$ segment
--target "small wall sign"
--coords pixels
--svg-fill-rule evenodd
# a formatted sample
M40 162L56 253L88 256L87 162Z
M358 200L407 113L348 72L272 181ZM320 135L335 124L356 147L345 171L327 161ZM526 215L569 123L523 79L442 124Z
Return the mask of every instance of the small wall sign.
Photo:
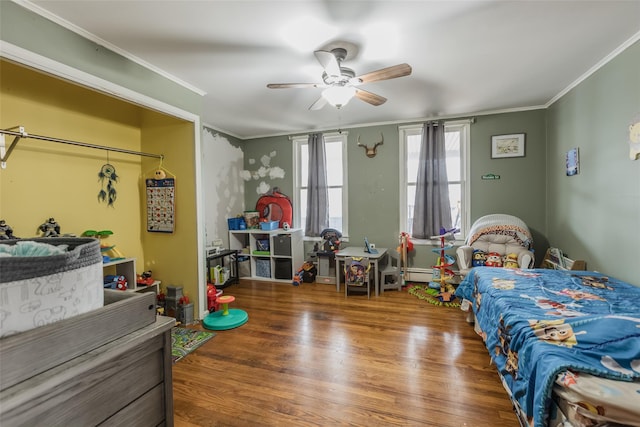
M567 151L566 156L566 176L573 176L579 174L580 170L579 165L580 167L579 158L579 152L578 148L574 148Z
M488 173L481 176L481 179L484 180L498 180L501 178L500 175L497 175L492 173Z

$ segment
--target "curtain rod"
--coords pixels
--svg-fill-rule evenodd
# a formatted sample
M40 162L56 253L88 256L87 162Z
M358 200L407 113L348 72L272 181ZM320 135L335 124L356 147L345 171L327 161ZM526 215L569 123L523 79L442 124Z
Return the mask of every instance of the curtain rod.
M21 138L28 138L52 142L67 144L89 148L98 149L121 153L156 158L163 159L164 155L158 154L141 152L119 148L104 146L81 142L57 138L31 134L26 133L23 126L18 126L4 130L0 129L0 134L6 134L15 136L14 140L4 154L1 152L4 151L4 146L0 147L0 161L2 164L2 168L6 168L6 162L9 156ZM18 129L18 131L14 131L10 129Z

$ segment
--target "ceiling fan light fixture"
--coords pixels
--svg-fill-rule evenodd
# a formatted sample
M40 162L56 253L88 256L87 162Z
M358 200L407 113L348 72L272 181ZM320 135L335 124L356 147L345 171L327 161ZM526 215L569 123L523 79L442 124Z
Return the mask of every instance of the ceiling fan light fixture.
M338 109L345 105L355 96L356 90L353 86L331 86L323 91L322 95L327 101L330 104Z

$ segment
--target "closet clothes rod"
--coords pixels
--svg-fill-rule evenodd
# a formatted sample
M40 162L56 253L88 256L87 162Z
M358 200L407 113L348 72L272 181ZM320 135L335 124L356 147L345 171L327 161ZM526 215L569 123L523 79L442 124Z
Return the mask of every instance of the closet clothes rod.
M149 153L141 152L119 148L98 145L75 141L39 135L29 134L24 131L24 127L21 126L4 130L0 129L0 134L14 135L15 137L11 144L6 151L6 153L2 153L4 150L4 146L0 146L0 161L2 164L2 168L6 168L6 162L11 153L21 138L28 138L46 141L72 145L121 153L149 157L158 158L162 160L164 156L160 154ZM10 129L12 129L19 129L16 131Z

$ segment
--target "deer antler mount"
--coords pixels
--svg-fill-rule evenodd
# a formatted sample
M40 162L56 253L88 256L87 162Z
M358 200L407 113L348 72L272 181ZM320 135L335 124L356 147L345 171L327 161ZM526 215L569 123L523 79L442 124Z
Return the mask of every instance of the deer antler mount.
M381 140L373 145L373 147L370 147L361 143L360 142L360 135L358 135L357 140L357 146L365 148L366 154L367 157L372 158L376 156L377 154L377 148L378 146L383 144L384 140L384 138L382 132L381 133Z

